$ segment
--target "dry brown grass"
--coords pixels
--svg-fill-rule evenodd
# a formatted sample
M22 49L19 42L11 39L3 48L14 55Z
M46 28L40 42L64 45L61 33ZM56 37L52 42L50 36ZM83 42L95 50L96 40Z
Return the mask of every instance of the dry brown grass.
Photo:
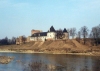
M99 49L100 46L95 46L91 47L84 45L80 43L75 40L69 40L71 39L67 40L61 40L49 41L41 42L43 41L31 42L19 45L10 45L0 46L0 49L6 49L4 50L9 49L26 49L33 50L37 52L44 52L59 53L69 53L67 52L76 53L83 53L97 51L95 52L100 51L100 47Z

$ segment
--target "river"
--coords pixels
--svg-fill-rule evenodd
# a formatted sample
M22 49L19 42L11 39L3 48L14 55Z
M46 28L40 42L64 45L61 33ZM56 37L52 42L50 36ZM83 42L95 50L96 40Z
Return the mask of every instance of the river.
M100 57L93 56L89 56L73 55L57 54L41 54L43 53L39 54L31 54L15 53L0 53L0 57L1 55L4 56L8 56L15 57L13 58L15 59L8 64L0 64L0 71L29 71L29 68L31 64L32 64L36 65L32 68L36 67L35 68L37 67L38 69L40 66L38 65L42 64L42 66L41 66L40 70L37 70L33 69L36 71L48 71L46 70L51 71L100 71ZM45 66L47 67L44 67Z

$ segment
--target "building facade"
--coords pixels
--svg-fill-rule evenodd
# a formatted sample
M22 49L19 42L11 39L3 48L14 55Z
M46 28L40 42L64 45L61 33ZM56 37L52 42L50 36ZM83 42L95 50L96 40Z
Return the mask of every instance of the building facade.
M36 32L31 34L30 41L46 41L46 40L68 39L69 36L68 36L68 33L67 30L65 29L63 31L61 31L61 33L60 32L59 33L54 28L52 25L48 31L48 32ZM62 38L57 38L57 36L61 36ZM60 35L60 34L62 34Z

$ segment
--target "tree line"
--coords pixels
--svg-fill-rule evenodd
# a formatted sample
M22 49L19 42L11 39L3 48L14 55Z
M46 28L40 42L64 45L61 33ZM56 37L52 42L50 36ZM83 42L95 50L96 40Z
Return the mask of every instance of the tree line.
M100 25L98 25L94 27L93 26L91 30L89 30L87 26L85 26L81 27L79 31L76 31L76 28L73 28L69 29L69 36L73 37L72 38L72 40L75 36L76 38L76 40L80 43L81 40L83 40L83 43L85 46L86 42L90 42L92 46L93 45L97 45L96 46L100 44Z
M12 37L11 39L8 39L8 37L4 37L6 38L0 39L0 45L7 45L16 44L16 37Z

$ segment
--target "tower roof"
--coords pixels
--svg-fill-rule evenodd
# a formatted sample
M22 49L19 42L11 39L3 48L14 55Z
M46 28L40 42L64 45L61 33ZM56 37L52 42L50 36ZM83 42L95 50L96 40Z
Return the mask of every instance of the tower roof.
M65 27L63 31L64 33L68 33L68 32Z
M50 27L50 32L55 32L55 30L53 26Z

